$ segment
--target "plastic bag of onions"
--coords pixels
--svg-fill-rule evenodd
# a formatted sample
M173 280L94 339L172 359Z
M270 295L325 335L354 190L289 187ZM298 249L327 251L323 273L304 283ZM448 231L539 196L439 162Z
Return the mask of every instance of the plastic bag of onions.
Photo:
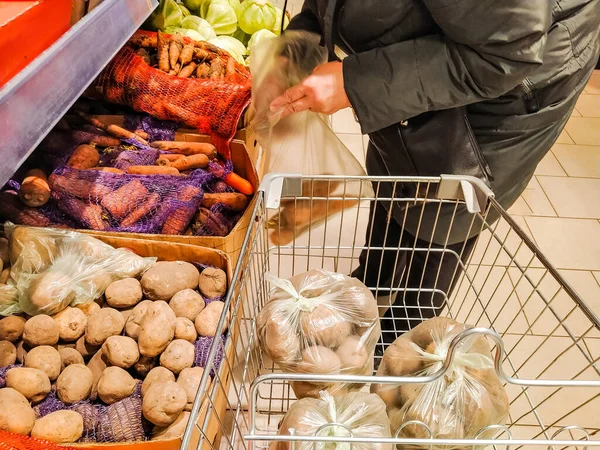
M381 333L379 324L377 303L368 288L357 279L324 270L317 269L284 280L267 273L267 279L274 287L269 301L260 312L257 318L257 329L261 348L282 370L290 373L371 375L373 371L373 352ZM297 397L319 397L319 391L326 389L335 394L344 390L360 389L361 385L336 383L316 383L296 381L291 383Z

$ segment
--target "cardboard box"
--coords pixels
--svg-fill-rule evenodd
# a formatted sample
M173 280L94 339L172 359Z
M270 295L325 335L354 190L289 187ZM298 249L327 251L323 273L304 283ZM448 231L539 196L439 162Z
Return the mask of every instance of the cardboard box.
M70 28L71 12L71 0L60 0L4 1L0 0L0 53L2 60L0 67L0 88L4 85L51 45Z
M119 237L97 232L92 232L94 237L116 248L125 247L132 249L141 256L154 256L161 260L171 260L196 261L208 264L223 269L227 274L230 286L232 281L233 266L230 259L222 252L208 248L163 241L160 235L154 236L154 240L146 239L136 239L132 234L128 237ZM210 413L207 426L202 432L195 426L190 447L195 449L202 436L204 440L201 448L208 450L216 446L221 436L221 427L218 419L225 415L227 406L227 397L218 394L223 391L228 392L232 376L228 365L223 363L220 367L218 377L220 385L216 386L212 382L207 393L215 392L209 408L208 398L204 400L200 410L197 422L198 426L202 426L208 413ZM179 450L181 445L181 437L169 440L114 443L87 443L73 444L70 446L80 449L124 450ZM228 352L227 358L232 359L233 346ZM234 328L229 331L234 336L239 332Z

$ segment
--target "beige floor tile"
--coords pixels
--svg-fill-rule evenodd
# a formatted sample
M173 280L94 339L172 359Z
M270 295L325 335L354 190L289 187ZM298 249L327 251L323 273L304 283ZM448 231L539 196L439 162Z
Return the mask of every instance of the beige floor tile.
M573 145L555 144L552 151L563 168L570 177L583 177L600 178L600 146L589 146Z
M594 273L586 271L561 270L561 273L567 281L590 307L600 316L600 285L596 279Z
M541 216L550 216L555 217L556 213L546 195L535 177L534 176L523 193L522 197L532 211L532 215Z
M535 175L558 176L567 176L567 175L552 152L550 150L538 165L535 172Z
M509 208L508 212L512 215L532 215L532 211L531 209L526 202L522 197L519 197L515 203Z
M600 94L600 70L596 70L592 75L585 89L586 93L589 94L596 94L596 95Z
M563 269L600 270L600 222L595 220L537 217L524 217L539 247L556 267Z
M571 114L572 117L581 117L582 115L577 109L573 109L572 113Z
M341 133L337 133L338 138L342 141L360 163L364 166L365 162L365 155L364 153L362 136L361 135Z
M558 144L574 144L574 142L571 138L566 130L563 130L559 136L556 142Z
M356 121L351 108L347 108L341 110L337 112L332 116L333 124L333 128L336 133L346 133L361 134L360 125Z
M593 272L593 274L597 281L600 286L600 272L595 272L597 271Z
M584 218L591 218L600 219L600 179L563 177L554 177L538 176L538 181L544 190L548 198L559 217Z
M600 118L573 117L568 122L566 126L566 130L575 143L579 145L600 145Z
M576 109L580 114L580 116L584 117L593 118L600 117L600 97L593 95L586 95L584 94L579 97L576 107ZM575 114L571 115L575 117Z

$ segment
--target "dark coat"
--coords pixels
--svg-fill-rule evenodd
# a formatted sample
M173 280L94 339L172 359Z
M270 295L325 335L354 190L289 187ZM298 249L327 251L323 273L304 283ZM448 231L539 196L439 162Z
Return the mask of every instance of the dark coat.
M318 32L332 55L334 44L350 55L343 62L345 89L364 133L368 134L428 111L439 110L468 105L468 115L476 137L494 178L492 186L498 200L506 207L510 206L526 187L537 165L554 143L564 126L598 59L600 30L600 0L306 0L302 12L291 21L289 28ZM471 219L462 211L461 218L453 223L456 230L449 239L450 243L463 240ZM367 169L371 175L387 174L371 147L367 156ZM428 240L437 209L425 213L425 225L418 236ZM415 229L419 213L408 218L407 229ZM445 242L447 228L443 232L432 239L438 243ZM448 217L452 209L441 215Z

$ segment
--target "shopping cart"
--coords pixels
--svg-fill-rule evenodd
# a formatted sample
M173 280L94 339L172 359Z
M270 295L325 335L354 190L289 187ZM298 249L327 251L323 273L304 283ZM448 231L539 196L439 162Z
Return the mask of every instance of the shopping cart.
M205 379L199 391L207 393L198 397L181 448L267 448L272 441L345 442L349 443L374 442L429 448L463 448L485 446L564 448L570 446L600 446L600 320L537 248L532 239L499 205L488 188L476 179L455 176L404 178L379 177L357 178L315 176L270 175L262 182L254 214L226 303L231 313L230 319L221 317L220 330L229 322L228 338L224 348L212 347L208 367L215 375L211 385ZM404 255L408 269L416 255L432 256L435 252L455 261L455 288L450 295L434 286L410 285L406 283L367 286L377 291L380 308L406 309L398 299L411 291L420 293L422 301L416 308L425 317L432 316L432 310L476 327L457 336L450 349L444 368L430 379L412 377L377 379L378 383L429 383L448 367L458 344L470 334L484 334L494 349L496 370L503 381L510 400L510 415L506 424L485 429L472 439L376 439L353 436L347 438L314 436L277 436L278 425L295 398L289 380L356 382L370 384L376 380L371 376L295 375L282 373L257 347L255 317L269 298L269 284L264 280L267 270L285 278L317 267L348 274L355 267L362 249L377 255L382 249ZM449 244L437 246L418 241L407 247L364 247L364 235L369 226L369 204L375 200L397 208L407 225L410 217L417 217L416 227L425 229L425 218L449 237L459 221L469 216L469 232L479 235L475 249L469 256ZM273 216L285 205L307 203L316 211L340 201L352 200L352 206L313 225L307 233L294 235L289 245L272 245L279 231ZM343 192L357 192L356 184L371 181L374 193L350 199L343 196L314 195L316 183L344 183ZM436 295L444 297L436 306L426 300ZM418 194L404 198L403 191ZM395 334L402 334L407 329L396 329ZM400 193L386 196L384 192Z

